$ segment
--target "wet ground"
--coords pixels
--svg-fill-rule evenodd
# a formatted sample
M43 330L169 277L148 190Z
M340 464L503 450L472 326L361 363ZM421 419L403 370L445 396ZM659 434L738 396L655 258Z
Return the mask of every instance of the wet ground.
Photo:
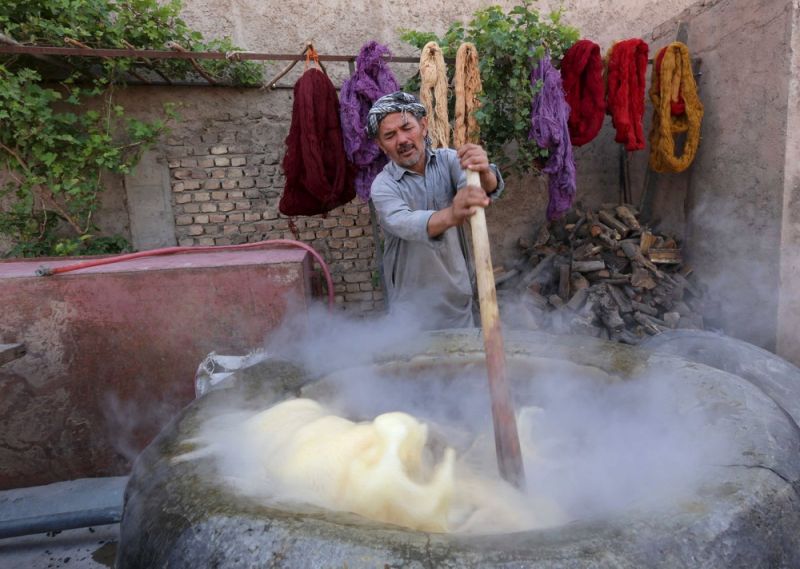
M56 535L44 534L4 539L0 539L0 569L53 569L57 568L78 569L107 569L113 567L119 531L119 524L62 531Z

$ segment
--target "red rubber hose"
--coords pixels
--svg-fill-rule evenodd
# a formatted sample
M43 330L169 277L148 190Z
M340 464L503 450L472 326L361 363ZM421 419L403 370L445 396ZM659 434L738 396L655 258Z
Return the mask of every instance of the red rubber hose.
M298 247L310 252L320 265L323 271L327 284L329 309L333 310L335 303L333 281L327 264L319 253L311 246L299 241L283 239L270 240L234 245L202 246L193 246L189 247L179 246L156 249L86 261L53 268L43 266L37 269L36 274L40 276L50 276L62 273L144 257L166 255L178 253L209 252L234 249L246 249L277 245Z

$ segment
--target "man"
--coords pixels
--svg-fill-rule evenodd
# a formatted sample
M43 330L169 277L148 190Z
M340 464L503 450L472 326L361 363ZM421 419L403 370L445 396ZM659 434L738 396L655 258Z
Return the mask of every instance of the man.
M410 311L425 328L474 327L472 286L457 228L480 208L490 204L488 194L500 195L504 184L498 169L488 161L486 153L479 145L467 144L458 149L431 149L427 135L427 120L425 108L410 94L396 91L377 100L368 114L367 123L368 135L375 139L390 161L372 183L371 194L384 234L384 275L389 293L389 306L391 312ZM479 173L482 187L466 186L466 168Z

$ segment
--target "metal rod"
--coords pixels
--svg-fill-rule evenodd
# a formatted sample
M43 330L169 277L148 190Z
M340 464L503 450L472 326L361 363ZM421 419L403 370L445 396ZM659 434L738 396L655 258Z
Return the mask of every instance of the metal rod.
M111 507L99 508L74 512L44 515L25 518L0 521L0 539L50 532L59 532L64 530L112 524L120 522L122 515L122 505Z
M111 57L166 59L210 59L238 61L246 60L263 61L293 61L305 58L294 54L265 53L251 52L206 52L129 49L95 48L73 48L53 46L0 45L0 53L30 55L59 55L77 57ZM319 61L347 62L356 60L356 55L319 55ZM419 57L393 57L384 57L388 62L399 63L419 63ZM454 58L445 58L446 62L453 63Z

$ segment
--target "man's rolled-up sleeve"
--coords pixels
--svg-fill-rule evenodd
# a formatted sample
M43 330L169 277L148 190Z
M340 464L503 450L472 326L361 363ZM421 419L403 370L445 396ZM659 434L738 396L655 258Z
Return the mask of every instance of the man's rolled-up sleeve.
M490 163L490 167L495 175L497 180L497 185L495 189L489 196L492 200L499 198L503 192L505 188L505 183L501 173L498 167L494 163Z
M492 192L488 194L491 199L494 200L500 197L505 188L504 180L498 167L494 163L490 163L489 167L496 177L497 181L497 186ZM451 164L451 169L457 173L458 179L457 188L460 189L466 186L466 171L462 170L457 158L457 156Z
M397 237L404 240L421 242L436 247L442 244L441 236L431 238L428 233L428 223L435 210L412 210L408 204L390 184L394 181L388 182L377 180L372 185L371 198L377 211L382 228Z

